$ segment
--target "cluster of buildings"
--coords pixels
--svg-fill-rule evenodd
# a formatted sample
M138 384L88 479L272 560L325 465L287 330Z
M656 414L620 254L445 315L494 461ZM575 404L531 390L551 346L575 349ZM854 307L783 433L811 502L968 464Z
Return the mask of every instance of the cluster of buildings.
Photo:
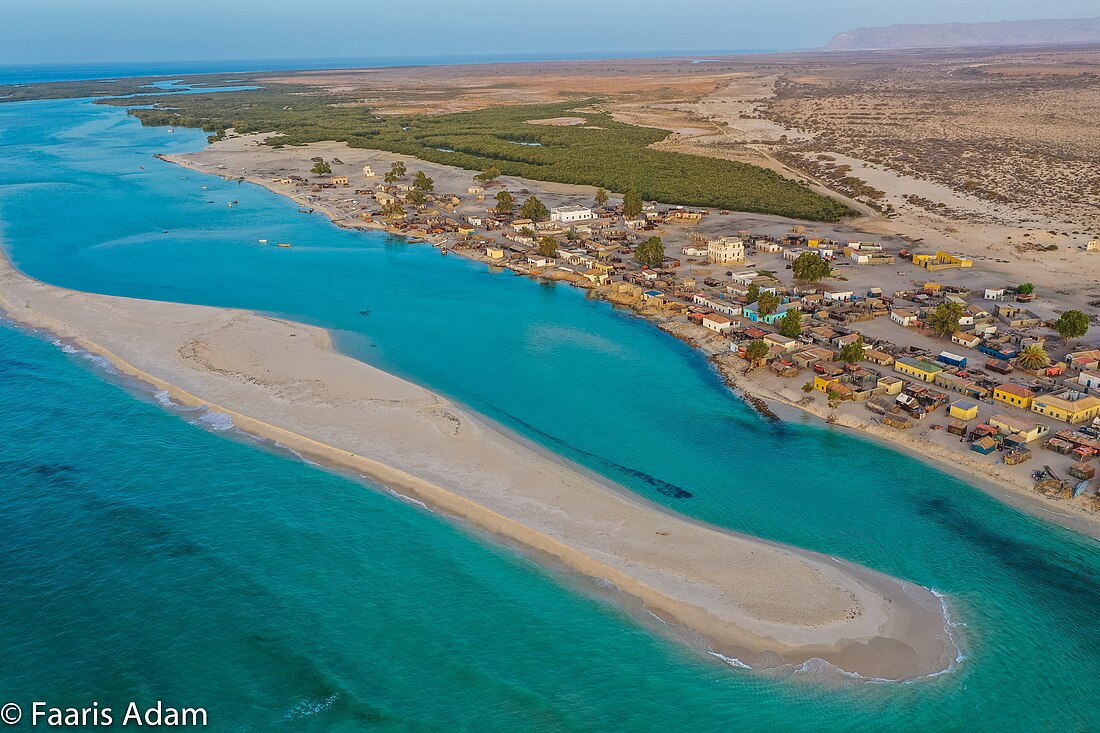
M1022 463L1039 443L1060 451L1068 444L1083 467L1098 452L1090 442L1100 435L1100 364L1100 351L1077 351L1038 370L1024 371L1015 360L1030 345L1046 345L1045 320L1030 309L1034 295L1009 286L978 289L926 279L930 273L973 269L973 260L953 252L920 253L867 241L839 241L807 235L798 227L781 237L741 231L708 234L700 222L716 213L647 203L639 216L625 216L621 205L590 206L576 201L550 206L546 220L524 219L516 209L499 213L484 186L473 185L462 195L420 192L429 206L407 207L405 218L388 220L388 228L423 237L446 236L452 249L503 267L600 289L604 296L651 315L695 325L713 347L715 339L747 358L750 343L763 342L765 351L754 364L781 378L805 378L806 393L823 393L831 404L863 403L882 424L904 429L939 413L964 448L979 453L1004 452L1005 462ZM779 275L806 253L818 255L843 276L802 284ZM947 338L933 335L927 324L942 303L957 303L962 314L956 331ZM409 203L412 185L381 183L354 193L373 198L376 204ZM638 263L637 245L657 234L665 243L664 261L657 267ZM797 332L779 333L789 311L799 312ZM349 186L346 176L334 176L316 186ZM857 340L862 346L861 358L840 358ZM899 265L919 278L901 286ZM362 210L359 218L370 222L379 212ZM978 413L990 406L999 412L984 418Z

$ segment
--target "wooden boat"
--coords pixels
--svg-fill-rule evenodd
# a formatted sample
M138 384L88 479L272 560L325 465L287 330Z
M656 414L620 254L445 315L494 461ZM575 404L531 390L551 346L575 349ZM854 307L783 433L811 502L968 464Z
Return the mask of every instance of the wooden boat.
M292 244L288 243L278 243L277 246L281 248L290 248Z
M1077 498L1087 490L1088 486L1088 480L1081 480L1075 487L1073 493L1073 498Z

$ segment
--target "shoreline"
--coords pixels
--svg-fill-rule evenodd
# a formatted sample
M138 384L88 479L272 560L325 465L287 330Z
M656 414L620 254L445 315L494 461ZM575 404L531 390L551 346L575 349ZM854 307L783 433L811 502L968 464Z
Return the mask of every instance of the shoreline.
M247 312L64 291L24 277L0 257L0 305L14 323L41 330L108 360L121 374L165 392L175 404L228 414L240 431L272 441L307 458L349 470L494 535L556 558L569 570L609 582L665 622L686 627L706 638L708 650L758 667L799 666L814 658L864 677L898 680L927 676L953 668L958 656L939 598L930 591L859 566L711 527L646 503L640 496L624 497L589 479L563 461L552 462L502 433L486 429L461 408L432 393L336 352L327 331ZM319 410L298 400L275 397L295 378L293 352L306 356L312 373L349 380L326 392L315 386L310 397L336 397L358 414L367 399L406 402L399 407L379 409L378 421L342 423L339 405L327 405ZM374 445L392 435L416 441L416 460L393 445ZM286 366L260 358L268 354L286 355ZM242 367L259 358L263 377Z
M744 363L733 364L727 352L710 347L687 332L687 325L662 316L660 312L624 297L605 286L594 285L582 277L551 269L541 269L488 260L473 249L455 247L448 249L451 253L487 266L507 269L520 276L568 284L587 291L595 297L624 308L700 352L731 391L766 419L775 419L766 402L780 403L814 419L856 431L862 436L916 458L927 464L968 481L995 498L1033 516L1100 540L1100 513L1090 512L1079 504L1046 497L1035 492L1027 475L1016 472L1009 476L995 467L976 461L967 452L953 451L941 458L934 454L935 444L891 428L881 426L848 412L828 409L814 401L807 404L783 395L768 384L769 377L759 378L743 369ZM343 229L380 231L419 244L432 244L427 238L388 225L379 221L367 222L343 216L322 200L308 203L310 207ZM197 153L157 155L163 161L210 175L223 175L201 162L216 151L215 142ZM246 167L243 179L301 205L295 195ZM385 162L400 160L425 166L430 165L410 156L374 151L370 152ZM515 179L533 187L537 182ZM589 187L571 186L579 191Z

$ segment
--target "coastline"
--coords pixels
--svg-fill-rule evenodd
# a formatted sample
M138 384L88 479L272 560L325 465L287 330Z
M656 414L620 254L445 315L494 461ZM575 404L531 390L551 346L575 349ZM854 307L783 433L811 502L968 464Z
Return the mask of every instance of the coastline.
M1036 517L1100 540L1100 513L1090 511L1078 502L1050 498L1034 492L1028 470L1004 471L1003 467L976 460L969 452L953 450L937 456L941 446L917 435L917 431L901 431L879 425L845 408L833 410L801 394L783 395L782 385L790 382L767 374L766 370L746 371L744 362L729 352L726 342L713 343L713 333L676 321L604 286L595 285L581 277L552 268L541 269L488 260L473 249L455 247L449 252L491 267L504 267L520 275L554 281L565 281L615 305L625 307L703 354L730 389L765 417L771 417L767 402L779 403L829 424L858 431L860 435L900 451L947 472L964 477L990 495ZM259 173L237 156L270 155L270 151L247 153L226 146L226 140L195 153L156 156L167 162L212 175L224 175L226 171L215 167L215 161L230 163L248 181L300 204L299 197ZM377 221L367 222L351 218L322 199L308 203L311 208L329 218L336 225L346 229L383 231L404 238L419 236ZM434 170L448 168L407 156L377 151L356 150L385 165L396 160ZM521 189L545 187L589 195L588 187L530 181L513 179ZM302 148L329 156L342 149L346 158L349 151L344 144L320 143Z
M607 488L560 460L554 461L495 430L439 396L336 352L326 331L249 312L77 293L30 280L0 257L0 305L13 322L44 331L109 360L120 373L163 391L178 405L202 407L229 415L239 430L274 441L319 462L352 471L507 540L554 557L572 571L611 582L663 620L699 632L713 652L758 667L797 666L815 658L864 677L905 680L951 669L958 653L947 631L940 599L927 590L851 564L710 527Z

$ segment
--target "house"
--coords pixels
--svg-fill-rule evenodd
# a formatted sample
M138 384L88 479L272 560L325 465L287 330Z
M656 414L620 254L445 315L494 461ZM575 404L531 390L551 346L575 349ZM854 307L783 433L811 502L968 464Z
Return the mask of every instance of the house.
M1041 324L1044 321L1039 316L1029 310L1007 303L997 304L995 309L997 317L1011 328L1024 328Z
M1017 407L1024 409L1029 409L1032 404L1032 400L1035 395L1031 390L1021 385L1014 383L1005 383L995 387L993 393L994 400Z
M865 360L878 365L889 366L895 362L894 357L883 351L875 349L865 349L864 354Z
M954 254L940 250L933 255L923 254L915 254L912 258L913 264L931 271L959 268L971 268L974 262L962 255Z
M702 325L707 328L718 333L726 333L734 327L734 322L729 318L723 315L717 314L711 314L702 316Z
M950 405L949 411L949 415L960 420L968 421L976 418L978 414L978 404L965 400L958 400Z
M952 343L953 343L971 348L975 348L981 343L981 338L972 332L965 332L957 331L952 334L951 339Z
M690 245L682 248L682 254L689 257L701 257L708 256L708 248L695 245Z
M989 300L1004 300L1006 296L1006 288L986 288L984 291L984 299Z
M971 450L983 455L988 455L994 452L998 448L998 443L993 437L984 437L971 443Z
M467 193L472 195L483 194L486 190L480 186L471 186L467 188Z
M1100 369L1100 349L1082 351L1068 353L1066 360L1069 370L1074 371L1083 371Z
M642 293L642 301L653 306L663 306L665 302L665 294L656 290L649 290Z
M787 337L780 334L768 334L762 339L770 346L776 346L787 352L799 347L800 343L797 339Z
M743 242L740 238L727 236L709 240L707 244L707 257L713 264L728 264L745 261L745 248Z
M505 248L497 245L488 245L486 248L486 256L492 260L505 260L506 252Z
M546 267L554 265L554 259L543 255L534 254L534 255L527 255L527 262L535 267Z
M824 290L823 295L826 300L837 302L846 302L852 300L855 291L849 290Z
M1100 389L1100 371L1096 370L1088 370L1080 373L1077 378L1077 383L1081 386L1087 389Z
M749 320L753 322L757 322L761 321L768 324L773 324L782 317L789 310L798 310L798 303L786 303L779 305L774 313L763 315L759 314L759 303L757 301L742 307L742 314Z
M791 354L790 360L798 366L802 368L811 368L817 363L823 361L829 361L835 358L835 352L831 350L817 346L805 346Z
M757 253L776 253L781 251L782 247L779 243L766 240L756 240L754 243L754 248Z
M345 175L339 175L331 177L331 183L335 186L342 186L346 187L350 185L349 177Z
M947 372L940 372L935 375L934 383L951 391L970 397L980 399L985 399L989 394L989 390L977 384L977 382L959 375Z
M943 371L943 366L927 360L919 358L904 357L893 362L895 371L925 382L932 382L936 374Z
M907 327L919 320L917 314L912 311L903 309L895 309L890 312L890 317L892 321L904 327Z
M587 207L575 204L551 208L550 213L550 220L562 223L570 223L580 221L587 221L593 219L594 215L591 209Z
M592 283L599 285L605 285L610 281L611 277L607 272L597 268L592 268L582 273L581 274Z
M1095 240L1089 240L1086 245L1086 252L1100 252L1100 238Z
M1050 431L1049 426L1029 419L1003 413L995 415L988 420L988 424L998 429L1001 434L1007 436L1017 436L1024 442L1031 442L1047 435Z
M695 294L692 299L694 303L704 306L713 310L731 317L742 315L742 305L710 297L704 294Z
M1033 400L1031 407L1033 411L1070 424L1077 424L1091 419L1100 415L1100 398L1077 391L1070 390L1056 395L1044 395Z
M364 165L362 168L362 173L363 177L367 178L371 178L377 176L373 170L372 166L368 165Z

